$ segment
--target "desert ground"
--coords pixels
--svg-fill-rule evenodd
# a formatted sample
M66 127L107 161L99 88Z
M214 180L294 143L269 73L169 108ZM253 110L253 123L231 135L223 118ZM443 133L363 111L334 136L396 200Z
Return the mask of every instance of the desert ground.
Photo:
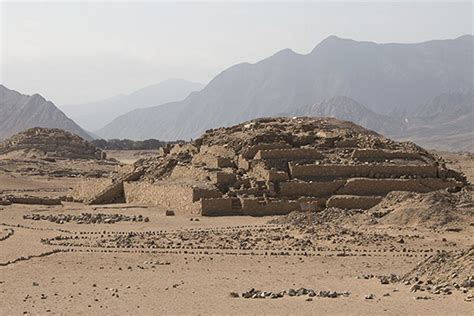
M464 273L472 274L473 219L471 207L464 221L430 227L408 220L409 225L381 224L373 225L365 219L366 214L332 214L253 217L247 216L205 217L177 212L175 216L166 216L164 208L146 205L118 204L88 206L63 200L61 205L34 205L16 204L0 206L0 315L33 314L98 314L303 314L364 315L369 314L472 315L474 296L471 288L447 281L444 285L431 286L425 270L419 280L415 278L417 264L445 250L455 254L464 252L461 263ZM0 189L5 194L26 193L31 196L46 197L63 197L81 177L110 175L116 171L119 163L130 163L150 152L108 152L118 163L82 161L44 161L3 157L0 161ZM439 153L447 160L449 166L465 173L471 183L474 179L474 161L469 154ZM457 280L458 275L449 270L450 258L440 268L450 278ZM438 270L432 270L432 279L443 278Z

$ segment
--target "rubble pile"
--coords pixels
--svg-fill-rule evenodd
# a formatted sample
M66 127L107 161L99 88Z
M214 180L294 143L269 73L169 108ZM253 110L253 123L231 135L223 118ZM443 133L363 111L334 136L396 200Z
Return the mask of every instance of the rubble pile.
M391 192L376 206L369 211L374 217L379 218L377 223L402 227L412 226L417 227L421 226L436 229L442 228L449 229L460 228L464 226L469 225L474 215L474 204L472 200L472 191L468 188L464 188L458 192L438 191L425 193L405 192Z
M473 272L474 262L474 247L458 251L453 251L447 252L443 251L432 256L421 262L411 271L402 278L408 284L413 284L411 291L419 291L426 290L436 294L452 292L456 289L466 293L474 288L474 276Z
M447 169L442 159L411 143L396 142L352 123L331 118L303 118L271 118L257 119L230 127L209 130L192 142L163 147L157 156L144 158L136 162L131 173L117 180L111 185L85 200L89 204L111 203L115 201L153 204L183 212L196 213L207 216L242 215L262 216L267 215L284 215L296 211L317 211L326 208L349 209L368 209L380 203L387 194L394 191L404 191L424 193L444 189L458 190L467 183L464 176L452 170Z

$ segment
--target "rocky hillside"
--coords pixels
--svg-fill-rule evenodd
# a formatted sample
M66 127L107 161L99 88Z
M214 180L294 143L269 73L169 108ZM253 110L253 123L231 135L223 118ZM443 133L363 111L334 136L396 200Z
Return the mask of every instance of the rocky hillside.
M336 97L303 107L287 114L289 116L333 117L344 120L348 120L398 140L409 140L427 148L454 151L474 151L474 144L472 140L474 136L473 124L474 120L474 99L471 93L450 93L437 96L428 102L421 104L410 111L399 115L386 115L375 113L363 105L348 97Z
M467 151L474 152L474 95L471 93L448 93L437 96L428 102L423 104L416 108L403 119L406 127L400 135L394 132L388 134L398 139L410 140L429 148L435 149L455 151Z
M73 119L86 129L93 131L99 129L119 116L124 114L134 109L155 106L174 101L180 101L187 97L191 92L200 90L205 86L202 84L188 81L181 79L170 79L138 90L128 95L119 95L107 99L85 104L62 106L65 112Z
M329 117L333 117L342 120L351 121L364 127L386 135L391 135L402 132L404 127L400 119L376 113L354 100L350 98L342 96L337 96L317 103L301 107L290 113L291 116Z
M70 132L89 140L93 138L72 120L56 107L52 102L47 100L38 94L31 95L23 95L0 84L0 139L8 138L14 134L29 128L38 127L59 128Z
M35 127L37 128L31 128L20 133L14 135L8 139L0 143L0 154L19 153L29 156L35 155L40 158L59 158L82 159L105 159L105 153L86 140L76 135L63 130Z
M255 64L244 63L230 67L218 75L202 90L192 94L184 100L146 109L141 109L130 112L118 118L96 133L105 138L130 138L135 139L156 138L164 140L186 139L195 138L207 129L222 126L228 126L253 118L287 113L304 106L339 95L344 95L358 101L372 111L381 114L387 114L395 109L410 110L442 93L471 91L473 84L472 70L473 44L473 36L468 35L451 40L440 40L414 44L378 44L370 42L360 42L331 36L319 44L308 55L302 55L286 49Z

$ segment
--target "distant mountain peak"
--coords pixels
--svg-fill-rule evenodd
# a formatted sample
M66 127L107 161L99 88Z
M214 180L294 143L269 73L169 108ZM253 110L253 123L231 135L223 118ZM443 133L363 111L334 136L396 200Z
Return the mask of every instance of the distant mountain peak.
M400 123L392 124L392 117L388 115L395 107L410 109L443 92L472 89L472 48L463 41L445 40L412 44L378 44L330 36L320 43L310 54L302 55L286 49L256 63L237 64L219 73L206 87L183 100L125 114L96 133L105 138L126 138L137 139L156 138L164 140L189 139L197 137L205 130L222 126L228 126L258 117L272 116L289 112L305 105L318 103L317 109L325 109L324 113L346 113L369 124L369 116L375 122L374 126L383 131L389 127L400 128ZM339 97L321 105L321 100L340 95L357 100L358 105L351 100ZM380 115L387 115L389 120L382 120Z
M50 101L46 101L44 97L36 93L32 95L24 95L14 90L11 90L0 84L0 92L2 96L0 99L0 112L3 114L0 117L0 139L6 138L11 136L26 129L34 127L58 128L75 134L89 140L93 138L73 121L69 118Z
M157 106L174 101L180 101L187 97L191 92L201 90L204 86L203 84L194 82L179 78L171 78L142 88L125 95L119 95L109 98L89 103L72 105L62 107L65 112L80 124L89 130L94 131L99 129L108 123L121 115L138 108L143 108Z

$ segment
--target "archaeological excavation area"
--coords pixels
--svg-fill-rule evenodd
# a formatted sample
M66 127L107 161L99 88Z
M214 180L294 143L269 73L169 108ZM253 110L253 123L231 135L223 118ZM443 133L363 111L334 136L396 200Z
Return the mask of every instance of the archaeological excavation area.
M133 170L122 177L112 180L87 181L77 188L75 198L89 204L100 204L117 202L154 204L181 212L211 216L248 215L252 216L283 215L296 211L321 209L328 207L347 209L368 209L376 205L391 191L406 191L423 193L450 188L456 190L467 184L462 175L445 167L440 159L414 144L394 142L354 124L333 119L294 118L278 118L253 120L236 126L207 131L202 137L191 142L163 148L157 156L137 161Z
M57 129L32 129L16 135L0 144L0 315L97 314L137 314L142 315L171 314L298 314L365 315L370 314L470 315L474 299L474 209L471 184L474 179L474 163L471 154L431 152L412 143L396 142L349 122L328 118L296 118L254 119L235 126L208 130L199 139L163 147L158 151L103 151L77 136Z

